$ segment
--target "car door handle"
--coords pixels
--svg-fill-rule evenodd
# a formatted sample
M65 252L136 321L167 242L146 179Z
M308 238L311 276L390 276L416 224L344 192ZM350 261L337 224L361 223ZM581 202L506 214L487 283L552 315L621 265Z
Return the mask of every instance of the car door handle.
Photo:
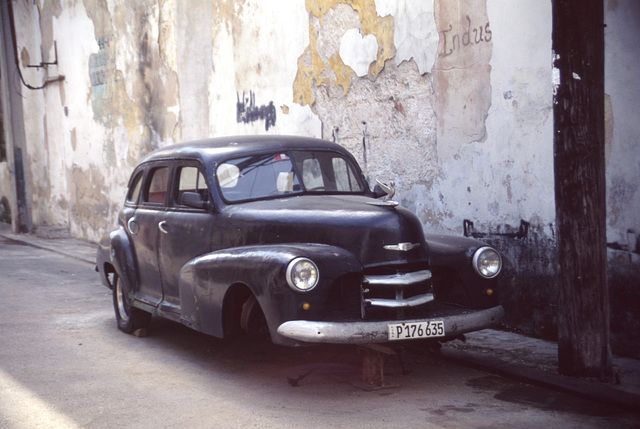
M136 222L135 221L135 216L134 216L130 218L127 223L127 227L129 231L132 235L136 235L139 230L139 228Z
M166 234L170 233L169 232L168 226L166 221L162 221L158 223L158 227L160 231Z

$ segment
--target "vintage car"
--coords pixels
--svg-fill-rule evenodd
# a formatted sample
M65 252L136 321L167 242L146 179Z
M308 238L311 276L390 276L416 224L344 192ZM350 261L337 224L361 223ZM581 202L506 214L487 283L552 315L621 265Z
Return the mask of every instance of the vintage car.
M292 346L314 343L377 343L407 339L430 338L445 340L497 324L503 316L503 308L499 305L497 277L501 270L502 260L496 249L476 240L459 236L425 235L417 216L388 198L389 189L378 185L372 191L354 157L338 144L312 138L288 136L245 136L209 139L166 147L149 154L133 171L116 228L101 239L97 254L97 269L104 285L112 289L117 328L128 333L147 327L153 315L169 319L215 337L226 338L268 332L273 343Z

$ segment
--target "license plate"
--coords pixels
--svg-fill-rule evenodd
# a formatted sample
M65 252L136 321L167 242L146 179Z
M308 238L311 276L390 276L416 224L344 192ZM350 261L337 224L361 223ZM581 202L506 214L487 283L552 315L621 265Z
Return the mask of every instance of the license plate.
M444 321L428 321L426 322L392 323L388 323L388 332L389 340L398 340L407 339L426 338L441 337L445 336Z

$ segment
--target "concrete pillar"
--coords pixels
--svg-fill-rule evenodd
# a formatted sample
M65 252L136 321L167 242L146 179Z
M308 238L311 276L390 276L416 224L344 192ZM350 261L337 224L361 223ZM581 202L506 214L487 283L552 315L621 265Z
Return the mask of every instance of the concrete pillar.
M32 224L29 194L29 187L27 164L27 155L21 92L23 88L17 66L14 45L14 36L12 28L12 11L11 2L1 2L0 7L0 46L2 47L0 57L0 89L2 116L5 140L7 145L7 161L9 165L11 185L10 205L11 211L12 229L14 233L27 232L32 231Z

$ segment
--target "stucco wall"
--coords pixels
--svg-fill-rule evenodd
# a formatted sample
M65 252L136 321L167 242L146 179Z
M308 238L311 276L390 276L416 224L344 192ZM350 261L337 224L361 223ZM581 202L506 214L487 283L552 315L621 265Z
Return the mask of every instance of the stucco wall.
M607 240L609 244L609 284L610 290L612 343L615 351L640 357L640 321L637 310L640 306L640 213L640 125L637 118L640 107L640 85L637 78L640 65L640 2L632 0L605 1L605 48L606 136L607 141L606 162L607 197Z
M640 3L632 0L606 1L605 8L605 56L606 66L605 89L608 96L607 104L608 112L607 119L608 149L606 154L608 210L607 235L609 242L614 242L640 252L640 184L640 129L637 118L640 102L640 85L638 81L638 69L640 65Z
M379 0L292 2L268 1L162 1L86 0L82 2L15 2L15 15L21 29L18 40L27 80L42 81L45 71L24 66L53 58L55 42L59 63L46 71L51 75L64 74L65 80L39 91L26 91L24 104L33 195L33 223L68 225L73 235L95 240L114 222L130 170L143 155L162 145L216 135L259 133L305 134L335 140L354 151L370 178L396 182L400 201L416 212L429 231L463 233L463 219L473 220L476 230L491 231L526 220L548 236L554 219L552 157L550 4L536 0L479 2L471 0L422 2Z
M538 0L437 0L422 2L403 0L240 0L212 1L192 0L69 0L47 1L13 1L21 68L27 81L35 84L62 74L65 79L37 91L22 90L33 225L60 225L74 236L96 241L115 222L131 169L149 151L172 143L219 135L263 133L308 135L336 141L354 152L370 180L395 181L399 201L416 213L428 232L477 235L500 247L507 263L503 299L511 309L508 322L539 334L552 334L555 323L555 215L553 165L553 82L551 40L551 2ZM640 161L638 111L640 88L636 77L640 55L640 6L633 0L606 0L608 241L612 243L613 261L623 252L629 262L621 279L637 278L640 199L638 192ZM26 67L56 58L59 64L41 68ZM6 163L0 169L4 182L7 175Z

